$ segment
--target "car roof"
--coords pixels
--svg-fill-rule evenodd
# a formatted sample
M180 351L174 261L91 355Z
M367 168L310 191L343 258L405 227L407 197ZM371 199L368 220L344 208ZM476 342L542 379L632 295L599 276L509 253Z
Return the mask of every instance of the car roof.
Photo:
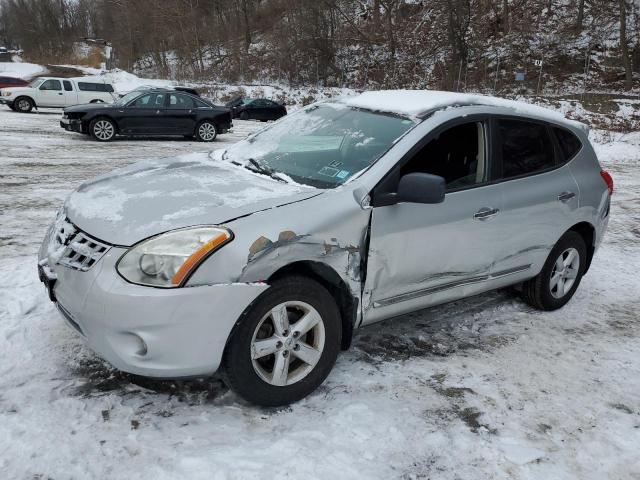
M343 103L349 106L370 110L397 114L409 117L423 118L436 111L450 107L469 106L480 106L493 107L504 113L512 113L537 118L584 129L586 125L566 118L558 112L539 106L517 101L484 95L430 90L383 90L379 91L368 91L356 96L345 99Z

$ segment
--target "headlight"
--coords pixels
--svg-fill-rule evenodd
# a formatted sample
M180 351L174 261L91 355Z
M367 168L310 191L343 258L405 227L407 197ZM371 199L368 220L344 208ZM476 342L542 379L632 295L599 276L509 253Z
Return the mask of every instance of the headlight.
M3 92L2 93L3 96L7 96L7 97L12 95L12 92L5 91Z
M191 275L204 260L221 247L233 239L232 231L219 227L203 226L181 229L165 233L144 241L132 247L121 257L116 267L119 274L129 282L142 285L170 288L183 286Z

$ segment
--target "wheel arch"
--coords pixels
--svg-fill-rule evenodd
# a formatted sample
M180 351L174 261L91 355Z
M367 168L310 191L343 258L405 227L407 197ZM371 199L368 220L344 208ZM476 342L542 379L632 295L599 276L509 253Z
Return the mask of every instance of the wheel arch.
M206 122L210 122L214 125L216 129L216 133L219 134L220 132L220 127L216 117L212 117L207 116L200 118L196 121L193 133L195 136L197 133L198 129L202 123Z
M583 238L587 250L587 254L586 265L584 272L586 274L590 266L595 250L595 246L596 234L595 227L589 222L584 221L576 224L569 228L567 231L572 231L577 233Z
M114 125L116 130L116 134L119 134L120 132L119 126L117 121L111 116L105 113L98 113L88 119L83 119L83 122L86 122L87 126L91 126L91 123L100 119L104 118L110 120Z
M14 100L14 104L19 100L22 98L25 98L30 100L35 108L39 107L38 106L38 105L34 98L26 94L21 94Z
M325 263L307 260L302 260L291 263L282 267L277 270L268 278L267 283L271 283L275 280L291 275L301 275L315 280L326 288L335 300L341 314L342 334L341 349L346 350L350 347L357 315L358 307L358 299L352 295L348 286L336 271L330 266Z

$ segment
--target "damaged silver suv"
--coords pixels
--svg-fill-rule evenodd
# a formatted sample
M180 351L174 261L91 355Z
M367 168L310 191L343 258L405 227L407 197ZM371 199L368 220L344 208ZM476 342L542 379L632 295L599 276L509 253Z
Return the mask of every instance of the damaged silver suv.
M490 97L422 91L382 91L305 107L226 150L135 164L85 183L70 195L47 234L39 255L39 274L61 314L98 354L123 371L146 376L170 378L210 375L220 369L229 386L248 401L262 405L282 405L301 399L319 386L330 373L340 349L348 348L355 328L416 310L515 284L528 304L547 311L562 307L574 294L606 230L613 184L610 176L601 169L584 126L545 109Z

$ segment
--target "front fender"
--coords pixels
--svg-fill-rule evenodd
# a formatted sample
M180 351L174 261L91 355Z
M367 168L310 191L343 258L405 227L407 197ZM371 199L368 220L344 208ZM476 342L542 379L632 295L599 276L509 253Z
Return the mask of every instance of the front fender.
M194 273L187 286L227 283L249 283L266 281L277 271L293 263L304 261L322 263L334 270L349 288L354 297L360 299L363 279L362 266L365 255L365 240L370 212L358 205L349 189L337 189L312 198L252 214L224 224L234 232L235 239L213 255Z

